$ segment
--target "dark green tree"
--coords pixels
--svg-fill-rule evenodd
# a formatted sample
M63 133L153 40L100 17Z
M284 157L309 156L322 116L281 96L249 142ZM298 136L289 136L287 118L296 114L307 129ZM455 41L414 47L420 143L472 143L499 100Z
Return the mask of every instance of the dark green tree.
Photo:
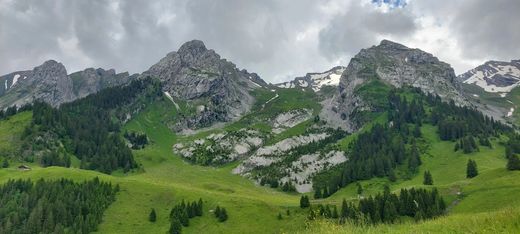
M306 195L302 195L300 199L300 207L302 208L306 208L310 206L310 202L308 196Z
M8 168L9 167L9 163L7 158L5 158L2 163L2 168Z
M282 220L283 218L281 213L279 213L277 217L278 220Z
M424 173L424 177L423 182L424 185L433 185L433 179L431 174L427 169Z
M514 154L513 154L509 156L508 159L506 168L509 170L520 170L520 160L518 156Z
M469 159L467 163L467 168L466 173L467 171L467 178L472 178L477 176L478 175L478 171L476 162L474 160L470 159Z
M170 228L169 231L170 234L181 234L182 232L182 225L178 218L176 217L174 217L171 222Z
M156 212L154 208L153 207L149 215L149 221L152 222L156 222Z

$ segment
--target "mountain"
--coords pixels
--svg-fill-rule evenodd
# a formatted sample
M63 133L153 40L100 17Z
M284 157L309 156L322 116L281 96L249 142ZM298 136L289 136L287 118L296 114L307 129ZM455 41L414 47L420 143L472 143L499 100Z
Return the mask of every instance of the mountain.
M128 72L116 73L114 69L105 70L101 68L93 69L95 68L87 68L87 69L70 74L69 76L72 81L73 85L73 93L76 98L82 98L88 96L89 94L96 93L101 90L110 87L118 86L128 84L131 80L136 78L138 74L130 76Z
M31 70L14 72L0 77L0 83L5 84L0 87L0 108L4 108L15 105L20 106L38 100L46 102L53 106L58 106L63 103L69 102L99 91L105 88L111 87L128 83L134 76L129 76L128 73L122 73L116 74L114 69L106 71L100 68L96 69L90 68L67 75L67 71L64 65L53 60L49 60Z
M513 60L509 62L501 61L489 61L458 76L459 80L466 84L473 84L482 88L487 92L498 93L505 93L509 92L520 84L520 60Z
M222 58L213 50L207 49L202 41L192 40L182 45L178 51L170 53L142 74L141 76L150 76L160 79L163 85L163 92L175 102L179 100L187 102L190 110L184 121L179 122L175 130L192 129L210 126L215 123L235 120L250 110L255 100L248 92L268 85L257 74L238 69L236 65Z
M0 82L4 83L4 86L0 88L0 107L4 108L12 105L16 105L20 106L38 99L47 102L53 106L57 106L62 103L72 101L74 98L72 80L67 76L67 72L64 65L53 60L45 61L42 65L36 67L32 70L16 72L0 77Z
M424 92L438 95L445 100L452 100L459 105L468 105L467 99L460 92L454 71L449 64L440 61L432 55L418 49L414 49L384 39L380 44L360 51L350 62L341 77L338 89L333 98L324 102L324 108L320 116L332 124L343 127L350 131L358 129L363 123L363 114L379 111L378 89L386 86L397 87L410 86L419 88Z
M294 80L286 82L275 84L277 87L284 88L305 88L305 89L309 88L316 92L320 91L323 86L337 86L339 83L341 75L346 68L342 66L337 66L327 71L320 73L308 73L302 77L296 77Z

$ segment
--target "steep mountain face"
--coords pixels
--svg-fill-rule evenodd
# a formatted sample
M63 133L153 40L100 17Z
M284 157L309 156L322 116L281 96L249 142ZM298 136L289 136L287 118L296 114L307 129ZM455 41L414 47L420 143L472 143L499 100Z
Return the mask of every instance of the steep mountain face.
M123 85L129 83L133 79L137 77L137 75L130 76L128 72L120 73L117 74L114 69L105 70L101 68L96 69L92 68L87 68L85 70L73 73L69 77L71 78L73 85L73 92L76 98L81 98L97 92L105 88Z
M16 72L0 77L0 82L4 83L3 87L0 90L0 107L4 108L12 105L16 105L20 106L38 99L46 102L54 106L57 106L62 103L71 101L74 99L74 95L72 91L73 86L72 81L67 75L67 71L63 65L53 60L49 60L30 71L24 71Z
M302 77L298 77L291 81L276 84L277 87L284 88L309 88L316 92L320 91L323 86L338 86L340 79L341 75L346 68L342 66L337 66L327 71L320 73L308 73Z
M0 108L4 108L15 105L20 106L37 100L41 100L55 106L81 98L105 88L126 84L137 76L129 76L128 73L122 73L116 74L114 69L107 70L90 68L68 75L64 65L53 60L49 60L31 70L14 72L0 77L0 81L3 85L0 88Z
M179 100L186 101L189 108L195 111L175 126L176 130L193 129L210 126L217 122L225 122L237 119L245 113L249 111L255 99L248 92L254 89L268 86L257 74L238 69L236 65L220 57L215 51L207 49L202 41L194 40L183 44L177 52L172 52L141 75L159 78L162 82L165 95L175 102Z
M509 92L514 88L520 84L520 60L513 60L509 62L501 61L489 61L465 73L458 76L459 80L466 84L473 84L479 86L487 92L499 93L505 93Z
M419 88L424 92L435 94L446 100L452 100L459 105L465 105L469 104L459 90L454 71L449 64L440 61L432 55L418 49L412 49L400 44L384 40L378 45L367 49L363 49L352 59L341 77L337 92L332 99L324 101L324 106L321 116L330 123L344 128L350 131L358 129L361 124L355 121L356 113L377 111L376 100L377 91L369 95L363 95L363 86L380 83L394 87L411 86Z

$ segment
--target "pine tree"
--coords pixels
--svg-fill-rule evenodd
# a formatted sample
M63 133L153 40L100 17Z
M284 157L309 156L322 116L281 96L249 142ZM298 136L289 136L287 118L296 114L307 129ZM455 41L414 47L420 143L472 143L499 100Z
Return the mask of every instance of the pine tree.
M220 222L225 222L228 218L227 212L225 208L221 208L219 213L218 220Z
M469 159L467 163L467 178L472 178L477 176L478 175L478 171L477 166L475 161L471 159Z
M7 158L5 158L2 163L2 168L8 168L9 167L9 163Z
M428 170L424 172L424 177L423 184L426 185L433 185L433 181L432 176Z
M174 217L174 218L171 223L169 231L169 234L181 234L182 229L182 225L180 221L179 221L177 217Z
M300 199L300 207L302 208L306 208L310 206L310 204L308 196L304 195L302 195Z
M518 156L514 154L513 154L508 157L507 168L509 170L520 170L520 160Z
M283 218L281 213L279 213L277 217L278 220L282 220Z
M156 222L156 212L154 208L153 207L149 215L149 221L152 222Z
M197 204L197 208L196 213L197 216L202 216L203 214L203 202L201 198L200 198Z

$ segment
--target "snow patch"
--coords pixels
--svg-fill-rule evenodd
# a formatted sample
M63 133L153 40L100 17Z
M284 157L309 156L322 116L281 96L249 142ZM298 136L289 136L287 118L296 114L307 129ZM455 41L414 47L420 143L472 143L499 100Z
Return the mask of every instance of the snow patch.
M480 95L474 94L471 96L478 98L479 96Z
M164 92L165 96L173 103L176 109L177 110L179 111L180 110L179 105L175 102L173 98L170 94L169 92Z
M6 78L5 83L5 90L9 89L8 88L7 82L8 82Z
M17 82L20 77L19 73L18 75L17 73L13 78L12 84L11 84L10 88L12 88Z
M278 94L277 92L276 95L272 98L267 101L266 101L264 105L267 104L280 96Z
M516 108L511 107L509 112L507 113L506 117L508 117L512 116L515 109Z
M500 97L504 98L505 96L506 98L507 93L500 93Z

